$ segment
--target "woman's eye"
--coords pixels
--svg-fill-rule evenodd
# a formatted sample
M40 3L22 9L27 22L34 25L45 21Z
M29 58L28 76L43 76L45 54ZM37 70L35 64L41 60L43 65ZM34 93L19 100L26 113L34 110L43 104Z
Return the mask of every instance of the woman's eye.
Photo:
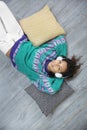
M58 62L61 63L61 62L62 61Z

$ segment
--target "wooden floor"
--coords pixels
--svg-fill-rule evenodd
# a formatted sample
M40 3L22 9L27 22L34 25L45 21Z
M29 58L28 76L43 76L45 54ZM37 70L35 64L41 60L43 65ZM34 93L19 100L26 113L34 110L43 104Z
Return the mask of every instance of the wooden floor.
M67 82L75 91L75 93L57 107L54 112L47 117L44 116L35 102L24 90L24 88L28 87L31 83L26 77L15 70L12 66L9 59L0 52L0 130L87 130L87 67L87 14L87 0L2 0L5 1L13 13L17 20L31 15L43 7L47 4L51 9L57 19L61 24L64 28L67 33L66 40L67 38L68 46L68 57L70 57L74 54L78 56L82 56L81 61L83 63L84 63L81 68L81 72L76 77L71 80L67 81Z

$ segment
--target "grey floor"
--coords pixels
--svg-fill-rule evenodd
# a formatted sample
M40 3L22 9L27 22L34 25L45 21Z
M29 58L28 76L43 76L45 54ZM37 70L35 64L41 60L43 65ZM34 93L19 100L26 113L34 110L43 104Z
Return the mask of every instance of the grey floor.
M68 57L71 57L74 53L77 57L82 55L81 62L84 63L81 68L81 72L75 77L71 80L67 81L67 82L75 91L75 93L57 107L54 112L47 117L44 116L35 102L24 90L24 88L28 87L31 83L25 76L15 70L12 66L9 59L1 52L0 53L0 130L87 130L87 67L87 15L87 0L2 0L5 1L13 13L17 20L21 20L20 19L31 15L40 9L45 5L48 4L52 11L67 33L66 40L67 38L68 46Z

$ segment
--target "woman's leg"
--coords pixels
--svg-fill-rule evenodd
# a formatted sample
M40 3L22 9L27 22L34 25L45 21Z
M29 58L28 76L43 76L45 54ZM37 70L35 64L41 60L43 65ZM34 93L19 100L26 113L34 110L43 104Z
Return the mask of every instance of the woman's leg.
M7 6L3 1L0 1L0 49L5 55L7 53L10 48L14 45L15 41L19 40L18 39L22 37L23 33L23 32L20 26L11 12Z

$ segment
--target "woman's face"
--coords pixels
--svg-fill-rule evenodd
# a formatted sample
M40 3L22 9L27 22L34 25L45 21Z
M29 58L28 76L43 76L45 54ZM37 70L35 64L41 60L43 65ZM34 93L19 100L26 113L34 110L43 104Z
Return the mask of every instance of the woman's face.
M53 60L48 64L47 69L48 67L48 71L55 73L53 74L57 73L61 73L66 72L67 68L67 62L62 60Z

